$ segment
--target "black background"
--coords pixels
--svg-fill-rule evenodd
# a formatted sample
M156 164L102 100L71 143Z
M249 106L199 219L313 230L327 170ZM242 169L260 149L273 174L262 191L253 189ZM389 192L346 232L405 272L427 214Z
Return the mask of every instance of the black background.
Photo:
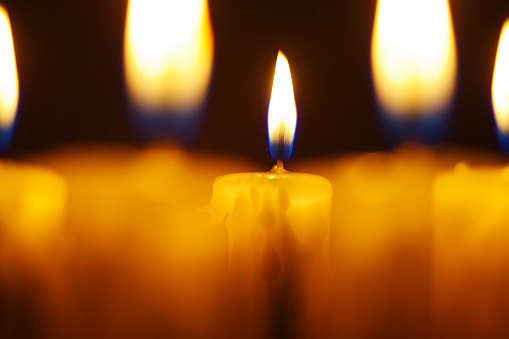
M213 76L202 127L193 148L240 155L270 163L266 132L266 117L276 56L279 48L287 55L291 66L299 117L293 159L316 155L388 148L376 120L376 103L373 92L370 70L370 44L376 1L264 0L209 0L215 39L215 60ZM15 43L20 81L20 101L16 131L8 154L15 156L82 141L118 141L138 144L127 113L129 109L125 92L122 59L124 29L127 0L6 0L2 3L9 10ZM505 19L509 14L509 0L450 0L456 35L459 61L457 92L452 122L444 144L498 150L490 97L492 72L500 30Z

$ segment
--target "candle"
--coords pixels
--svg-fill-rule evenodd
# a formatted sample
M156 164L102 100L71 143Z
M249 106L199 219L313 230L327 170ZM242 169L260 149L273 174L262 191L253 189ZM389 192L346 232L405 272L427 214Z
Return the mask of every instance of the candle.
M456 50L448 1L413 1L379 0L374 21L371 63L376 94L383 114L379 117L390 142L408 141L391 152L363 153L301 164L299 169L326 176L331 180L335 194L331 218L331 260L337 287L334 316L336 336L360 338L381 337L429 337L431 332L432 271L431 190L434 173L440 164L432 149L414 142L435 140L443 128L444 116L454 91L456 72Z
M330 179L335 194L332 207L331 222L331 263L337 287L334 300L334 311L328 315L335 336L370 338L392 333L420 334L429 332L431 312L431 230L429 216L431 208L430 197L432 179L436 164L435 156L428 148L417 144L404 144L391 153L385 152L351 154L336 158L315 159L296 165L299 170L322 175Z
M219 331L224 312L222 294L227 267L227 234L225 228L208 226L206 217L195 208L205 205L212 192L210 185L214 178L230 170L247 171L256 167L249 162L225 156L195 153L156 145L140 150L130 145L75 145L39 154L30 159L61 173L68 183L69 193L65 235L69 238L72 246L66 256L62 279L69 294L53 325L65 338L77 331L85 335L125 336L129 333L163 335L175 337L213 336ZM52 298L59 298L59 294L52 294Z
M329 217L332 194L331 183L326 179L316 175L288 172L283 167L283 161L288 159L292 150L296 121L296 111L289 65L284 55L280 52L277 59L274 81L268 116L269 139L272 154L277 163L271 171L263 173L240 173L219 177L214 181L212 201L204 210L210 214L210 223L217 225L225 223L229 234L229 294L231 311L230 330L232 336L245 335L255 338L271 336L286 337L312 330L313 325L306 322L316 309L315 303L323 302L328 275Z
M61 173L69 183L69 203L66 227L72 246L66 257L66 265L62 269L62 280L67 288L65 307L54 318L52 334L68 338L78 333L86 337L216 337L222 317L222 293L227 264L226 230L219 227L208 227L205 216L197 211L195 207L204 205L211 194L210 184L214 178L232 169L246 171L252 168L248 162L224 156L194 153L160 143L141 149L122 144L94 145L74 145L33 156L34 160ZM138 133L151 138L171 137L173 142L182 140L193 128L184 128L195 124L206 94L211 70L213 45L206 1L132 1L128 4L125 38L125 60L127 88L134 108L133 117Z
M507 230L509 194L509 166L499 167L488 165L473 167L462 161L452 170L439 172L433 184L434 263L434 295L433 304L435 312L434 334L443 337L508 337L509 327L505 318L509 310L509 295L506 288L509 282L507 267L509 260L509 234ZM508 151L509 81L509 21L506 21L501 33L494 72L492 90L493 106L499 133L500 144L504 150Z
M63 226L67 204L67 184L63 178L55 172L38 165L0 158L0 303L2 307L0 318L0 337L33 336L48 330L54 312L61 307L61 298L53 298L66 293L61 280L61 273L68 247L65 237L61 236L65 231ZM15 54L9 18L5 9L0 6L0 93L0 152L4 151L9 145L13 133L16 117L19 94L19 88ZM19 319L25 319L24 326L17 326Z

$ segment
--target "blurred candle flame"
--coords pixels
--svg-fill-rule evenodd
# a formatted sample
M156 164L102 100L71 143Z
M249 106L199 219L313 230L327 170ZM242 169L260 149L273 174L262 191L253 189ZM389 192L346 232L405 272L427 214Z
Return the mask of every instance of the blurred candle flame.
M496 59L494 69L492 88L492 97L493 107L498 128L501 133L506 135L509 134L509 18L505 22L501 32Z
M212 69L213 55L213 38L209 15L207 0L130 0L128 5L125 38L125 70L128 90L131 98L137 106L146 112L164 112L174 114L185 114L196 113L203 101L207 91Z
M7 11L0 5L0 150L6 149L10 141L17 110L19 97L19 87L17 69L11 27L9 17Z
M287 59L281 51L279 51L277 59L271 97L268 112L268 131L270 150L273 159L278 160L288 160L292 151L297 120L297 113L290 69L289 64Z
M455 39L449 5L447 0L378 0L372 42L372 69L376 93L380 104L385 111L395 116L418 116L424 113L431 114L443 111L449 104L453 96L455 85L457 68Z

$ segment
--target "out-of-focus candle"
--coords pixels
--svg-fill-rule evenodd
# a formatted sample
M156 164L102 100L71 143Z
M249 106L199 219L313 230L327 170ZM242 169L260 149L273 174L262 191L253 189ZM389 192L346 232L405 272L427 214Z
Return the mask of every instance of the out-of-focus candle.
M23 337L38 336L49 331L50 316L48 310L59 309L62 298L52 298L60 295L65 289L60 282L63 258L67 253L63 226L67 204L67 182L55 172L41 166L0 158L0 305L0 337ZM0 7L0 153L6 149L10 142L14 130L19 96L19 88L14 47L9 18L5 8ZM24 326L17 326L22 318Z
M321 176L288 172L282 166L282 160L290 155L296 124L296 110L288 61L280 52L277 61L268 119L269 136L273 157L278 163L271 171L263 173L247 173L231 174L217 178L214 183L212 200L205 209L211 216L211 223L216 225L225 222L229 232L229 291L231 314L229 334L234 336L239 335L256 338L271 336L286 337L308 330L305 315L307 310L312 314L313 302L319 302L319 295L327 293L317 282L328 277L329 237L329 219L332 191L330 182Z
M141 150L125 145L72 145L36 155L30 159L58 171L68 183L69 199L65 229L57 231L59 237L68 239L68 252L62 257L63 266L48 264L58 270L61 289L48 292L44 297L60 302L59 307L34 310L33 319L42 319L49 332L28 337L70 337L74 336L111 338L130 337L212 338L219 337L223 302L224 281L227 267L227 234L225 228L208 226L204 215L196 210L196 206L204 206L212 193L211 182L218 176L232 170L247 171L254 169L248 162L219 155L190 153L172 146L154 145ZM150 135L163 131L167 134L189 132L179 127L193 123L205 97L212 64L212 36L206 1L143 1L131 0L129 4L126 26L125 57L127 88L136 109L138 128ZM33 286L37 287L42 283L34 278ZM20 321L11 322L20 329ZM22 319L19 314L10 320Z
M509 337L509 325L506 320L509 309L509 294L507 288L509 277L507 269L509 262L509 233L507 228L509 217L509 167L483 166L473 167L460 162L453 170L440 172L434 182L433 190L434 258L434 292L433 307L435 311L434 324L434 335L438 337L457 337L468 338L491 337ZM493 107L498 129L501 147L508 152L509 115L509 21L505 22L501 33L494 70L492 89Z
M24 163L2 160L0 166L0 302L2 306L0 313L0 337L38 336L49 331L51 315L55 309L59 309L63 300L61 296L65 293L65 288L62 284L62 269L65 261L64 257L68 254L64 226L67 204L67 185L63 178L53 171L40 166ZM24 326L19 326L19 319L25 319Z
M431 231L429 218L431 186L435 165L435 158L432 152L424 146L407 144L400 147L393 153L382 152L363 154L352 154L334 159L315 159L296 165L299 170L322 175L330 179L334 192L331 219L331 263L337 287L334 303L335 309L328 321L335 326L332 331L336 337L370 338L383 336L428 337L431 313Z
M304 165L298 169L326 176L331 180L335 194L332 211L331 244L331 259L337 285L335 320L335 335L339 337L369 338L376 337L399 337L428 338L431 330L431 263L432 259L430 210L431 206L431 188L437 164L434 154L425 146L411 143L398 147L393 153L383 152L351 155L347 157ZM442 128L443 115L452 99L456 72L456 50L448 0L378 0L372 42L372 67L375 90L381 109L386 134L394 142L435 139L436 132Z
M509 309L509 295L507 288L509 277L507 270L509 263L509 232L506 224L509 219L508 203L509 199L509 172L508 168L484 167L472 168L461 162L454 170L440 173L435 180L433 187L433 221L434 229L433 244L434 260L433 284L434 336L443 338L452 337L472 338L487 337L507 337L509 333L509 326L506 319Z
M210 185L214 178L233 169L240 171L252 170L255 166L246 161L217 155L191 153L176 149L155 146L142 150L124 145L84 145L72 146L38 155L34 160L61 173L69 183L69 203L67 223L67 233L73 244L68 257L65 281L71 293L64 312L60 313L56 325L69 324L61 330L64 338L77 331L87 336L124 337L134 333L138 337L150 332L156 336L185 337L219 337L221 321L224 315L223 300L224 281L227 269L227 234L225 228L209 226L205 215L196 210L196 206L204 206L212 193Z

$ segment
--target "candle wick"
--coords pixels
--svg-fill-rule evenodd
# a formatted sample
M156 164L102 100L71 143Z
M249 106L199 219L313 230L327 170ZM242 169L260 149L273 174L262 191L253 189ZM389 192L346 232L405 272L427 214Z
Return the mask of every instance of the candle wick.
M277 166L280 170L283 167L284 149L285 126L285 121L281 121L280 124L279 134L278 145L277 162Z
M278 171L281 172L283 169L284 171L283 161L279 159L277 160L277 164L276 166Z

